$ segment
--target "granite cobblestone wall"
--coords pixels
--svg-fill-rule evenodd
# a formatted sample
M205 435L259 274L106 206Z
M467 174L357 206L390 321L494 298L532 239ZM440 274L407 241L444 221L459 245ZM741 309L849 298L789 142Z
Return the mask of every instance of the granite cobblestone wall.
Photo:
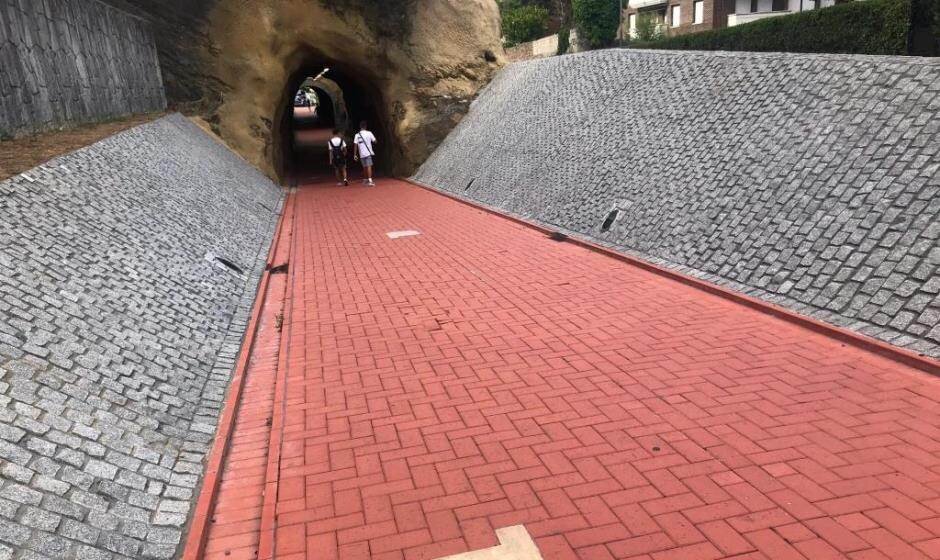
M148 22L108 6L96 0L0 0L0 139L82 123L95 122L131 114L163 111L166 107L165 94L153 36Z
M933 59L832 55L607 50L509 65L473 104L469 114L414 177L434 187L563 230L911 349L940 357L940 61ZM619 214L605 231L604 222L613 209Z
M0 183L0 558L108 559L173 558L176 554L196 495L275 226L282 197L280 188L186 119L175 114L122 133ZM225 267L216 257L227 259L241 270Z

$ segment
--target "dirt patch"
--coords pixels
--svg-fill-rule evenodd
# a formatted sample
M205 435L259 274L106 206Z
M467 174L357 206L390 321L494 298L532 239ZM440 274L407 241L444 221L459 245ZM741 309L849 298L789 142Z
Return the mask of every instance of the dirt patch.
M50 132L0 142L0 180L4 180L35 167L58 156L74 151L127 129L149 122L164 115L162 113L135 116L103 123L84 125L69 130Z

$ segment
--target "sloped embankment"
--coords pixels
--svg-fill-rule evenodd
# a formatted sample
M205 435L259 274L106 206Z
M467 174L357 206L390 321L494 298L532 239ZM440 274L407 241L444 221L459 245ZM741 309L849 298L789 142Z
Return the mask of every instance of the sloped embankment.
M176 114L119 134L0 183L0 389L0 558L16 548L55 558L173 558L202 473L202 460L207 452L274 229L282 197L280 188L187 120Z
M940 60L908 57L609 50L515 64L505 68L472 105L469 114L417 173L415 179L460 196L565 230L852 329L935 356L940 355L940 155Z

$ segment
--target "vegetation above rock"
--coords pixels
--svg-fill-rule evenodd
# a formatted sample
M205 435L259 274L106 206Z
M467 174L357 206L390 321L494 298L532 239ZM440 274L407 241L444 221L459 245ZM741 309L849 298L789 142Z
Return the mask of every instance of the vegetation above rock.
M550 15L549 10L536 0L501 0L499 4L502 21L502 32L506 46L511 46L541 38L547 34Z
M599 48L611 45L615 39L620 22L620 5L619 0L572 0L572 17L578 33L578 39L590 48Z

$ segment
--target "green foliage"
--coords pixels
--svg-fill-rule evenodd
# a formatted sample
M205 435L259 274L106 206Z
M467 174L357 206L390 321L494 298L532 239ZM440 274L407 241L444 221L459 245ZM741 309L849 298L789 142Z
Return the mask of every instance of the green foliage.
M733 27L670 37L652 41L633 41L630 46L636 48L708 50L846 53L887 55L892 54L907 54L911 17L911 0L867 0L863 2L851 2L822 9L769 18Z
M547 29L549 17L549 12L545 8L535 5L523 5L517 0L511 0L500 4L502 15L502 32L508 46L534 40L542 37L547 34Z
M558 33L559 38L558 43L557 54L561 55L567 53L570 47L570 30L567 28L562 28Z
M640 41L653 41L662 38L663 34L662 20L653 13L643 13L638 16L636 23L636 36L635 40Z
M611 45L616 37L620 21L619 0L572 0L572 14L574 23L578 32L579 41L584 41L591 48L599 48Z

